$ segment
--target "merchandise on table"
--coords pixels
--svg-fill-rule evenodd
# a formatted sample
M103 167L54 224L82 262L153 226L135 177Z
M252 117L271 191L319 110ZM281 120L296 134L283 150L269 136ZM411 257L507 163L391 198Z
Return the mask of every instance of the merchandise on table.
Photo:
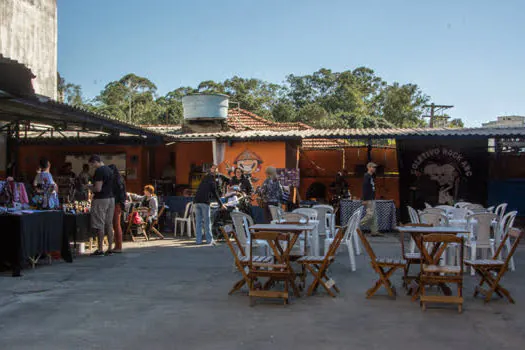
M83 214L90 213L90 207L91 205L89 201L76 201L72 203L67 203L62 206L64 212L70 214Z

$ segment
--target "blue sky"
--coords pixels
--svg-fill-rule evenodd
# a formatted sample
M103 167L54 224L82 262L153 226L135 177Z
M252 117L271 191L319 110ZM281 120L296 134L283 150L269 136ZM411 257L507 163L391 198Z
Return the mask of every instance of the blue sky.
M148 77L157 85L159 95L183 86L195 86L203 80L222 81L234 75L259 78L280 84L289 73L299 75L312 73L322 67L338 71L367 66L388 82L415 83L438 104L456 105L449 114L463 119L469 127L505 114L525 115L525 22L522 17L525 12L525 1L513 0L363 0L359 1L343 0L184 0L58 0L59 72L70 82L81 84L85 97L92 98L110 81L116 80L128 72Z

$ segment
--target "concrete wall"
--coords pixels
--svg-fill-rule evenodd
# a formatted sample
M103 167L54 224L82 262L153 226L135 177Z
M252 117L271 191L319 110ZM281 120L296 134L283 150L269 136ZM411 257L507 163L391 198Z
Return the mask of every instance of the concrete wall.
M56 99L57 95L56 89L57 83L57 7L56 0L0 0L0 53L7 57L18 61L28 66L36 76L33 83L36 93Z

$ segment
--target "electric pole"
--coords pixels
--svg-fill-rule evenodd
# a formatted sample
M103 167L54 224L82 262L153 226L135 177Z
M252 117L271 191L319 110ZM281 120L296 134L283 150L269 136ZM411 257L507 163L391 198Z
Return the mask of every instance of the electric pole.
M423 118L429 118L429 127L432 128L434 127L436 119L445 119L445 120L449 118L444 116L445 115L436 116L436 113L446 111L444 110L450 109L454 107L453 105L435 105L433 102L432 104L423 106L423 107L428 108L430 108L430 115L423 116Z

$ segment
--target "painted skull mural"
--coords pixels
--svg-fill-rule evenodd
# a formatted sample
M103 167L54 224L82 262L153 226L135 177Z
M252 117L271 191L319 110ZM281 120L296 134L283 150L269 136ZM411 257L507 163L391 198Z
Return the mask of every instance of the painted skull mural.
M256 153L250 150L246 149L246 150L239 154L234 161L234 166L243 170L244 174L252 177L252 182L256 182L259 180L254 177L261 169L261 165L263 161Z
M438 200L438 204L453 204L457 199L459 189L459 185L462 179L472 176L472 170L469 162L465 160L463 154L447 148L434 148L420 154L412 164L412 173L419 172L423 173L433 181L437 183L439 189Z
M450 204L454 203L455 191L459 178L459 174L456 170L454 166L450 164L439 165L434 163L432 163L425 166L423 173L429 176L431 180L436 181L439 185L439 197L438 202L441 204Z

